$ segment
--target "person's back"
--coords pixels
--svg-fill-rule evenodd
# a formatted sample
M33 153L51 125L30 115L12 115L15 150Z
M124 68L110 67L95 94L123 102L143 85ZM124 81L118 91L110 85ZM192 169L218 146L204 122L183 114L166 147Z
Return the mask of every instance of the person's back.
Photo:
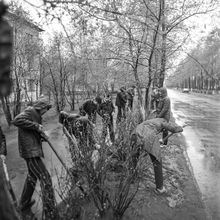
M80 111L83 112L85 113L83 114L87 114L89 115L93 113L97 110L97 104L93 101L95 100L90 99L88 100L86 100L82 105L80 108Z
M35 156L43 157L42 145L41 141L41 137L39 129L39 124L43 123L42 122L42 119L40 114L36 111L36 109L30 106L22 112L19 116L14 119L13 124L18 127L18 136L19 152L21 157L26 158L32 157ZM32 120L32 123L28 122Z
M165 188L163 186L162 160L160 147L160 143L159 139L158 134L164 129L173 133L182 132L183 130L181 127L174 123L168 123L165 119L161 118L155 118L153 119L147 120L138 125L137 126L134 130L131 135L130 143L132 148L134 151L132 158L132 166L135 167L137 166L138 160L142 152L146 153L146 151L149 155L152 161L154 168L155 177L156 189L157 192L161 193L165 192Z
M85 116L86 114L88 115L88 119L93 123L95 124L96 122L96 115L98 108L98 104L96 100L97 99L88 99L90 100L86 100L79 109L80 113L81 116Z
M83 154L86 154L90 152L95 149L96 142L94 137L93 130L93 125L92 125L90 120L83 116L81 116L76 114L72 114L62 111L60 112L59 121L62 125L63 124L70 134L75 136L79 147ZM73 162L74 162L75 158L75 150L71 148L74 147L70 141L70 151Z

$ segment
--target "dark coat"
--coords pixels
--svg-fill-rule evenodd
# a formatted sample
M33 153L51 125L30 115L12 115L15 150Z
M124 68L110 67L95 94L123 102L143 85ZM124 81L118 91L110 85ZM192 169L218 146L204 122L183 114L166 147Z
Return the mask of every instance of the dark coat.
M5 136L0 126L0 155L5 155L6 157L7 153L6 142Z
M161 96L159 100L159 102L157 110L157 118L163 118L169 122L170 118L171 110L171 106L170 99L167 95L167 91L166 88L161 88L160 90L162 95Z
M98 108L98 105L92 100L86 100L79 109L80 111L80 115L85 116L86 114L91 115L91 114L95 114Z
M20 156L24 158L43 157L42 143L42 139L39 127L42 123L42 117L40 114L40 110L41 108L45 108L46 104L40 102L34 107L29 107L23 112L17 116L15 118L13 122L14 125L18 127L18 140L19 150Z
M129 100L133 100L135 94L134 89L132 89L132 88L128 90L127 93L127 99Z
M150 154L151 154L156 157L159 162L161 159L161 155L159 139L158 134L164 129L165 129L173 133L182 132L183 130L181 127L174 123L168 123L165 119L159 118L153 118L155 119L147 120L138 125L132 133L131 137L133 138L136 137L136 147L138 147Z
M77 143L80 149L84 155L91 151L95 149L95 145L96 143L95 138L93 132L93 127L90 121L85 117L81 117L80 115L74 114L70 114L63 111L61 112L60 113L59 121L62 125L63 124L70 134L75 136L77 141ZM74 150L70 150L71 154L74 153ZM71 143L70 142L70 147L73 147ZM74 155L72 155L72 158L74 158Z
M125 106L127 102L127 95L125 91L121 91L117 93L115 105L122 108L125 107Z
M111 98L104 98L99 106L98 112L101 117L102 117L107 114L109 115L113 114L112 113L115 109L115 108L112 102Z

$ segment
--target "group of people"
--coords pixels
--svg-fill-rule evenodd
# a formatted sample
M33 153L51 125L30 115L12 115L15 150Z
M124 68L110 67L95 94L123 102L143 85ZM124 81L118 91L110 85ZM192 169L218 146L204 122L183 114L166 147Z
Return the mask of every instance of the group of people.
M122 120L126 118L126 111L128 110L132 111L135 92L135 90L134 92L135 86L130 87L132 88L127 89L127 91L125 87L121 87L119 92L117 94L115 104L114 106L111 94L110 93L106 93L103 97L98 96L93 99L86 100L82 105L80 108L80 115L83 116L88 115L88 119L94 124L96 123L96 115L98 114L102 119L103 123L102 134L102 138L103 142L105 142L108 131L109 131L110 139L113 144L115 140L113 117L113 113L115 112L115 105L116 107L117 105L117 123L121 122Z
M20 155L26 162L28 170L28 174L24 186L20 201L20 209L24 219L35 219L31 208L34 203L32 196L38 179L41 183L43 207L44 218L48 220L59 219L57 210L52 182L50 175L45 166L42 160L44 156L42 148L42 142L45 137L42 124L42 117L52 106L46 100L42 99L37 101L31 106L27 107L22 113L15 117L13 124L18 127L18 142ZM157 114L156 118L145 121L137 126L132 133L130 142L136 153L134 154L132 159L134 168L136 166L141 152L145 151L149 154L154 166L156 188L157 192L162 193L165 191L163 185L162 162L160 151L160 144L158 137L159 132L163 132L163 137L167 136L169 131L173 133L179 132L183 129L175 124L169 123L170 117L170 99L168 98L166 88L160 88L158 92L159 96L159 100L156 110ZM78 114L71 114L61 111L59 121L65 126L71 134L73 134L79 142L79 146L82 150L88 144L91 149L100 149L92 135L92 128L96 122L96 115L99 114L103 120L102 141L105 142L108 129L112 144L115 140L113 121L113 113L115 109L110 93L101 98L99 95L93 99L85 101L81 106ZM115 105L118 109L117 121L119 122L126 117L126 108L132 111L134 95L134 87L128 90L126 90L123 86L117 94ZM7 155L5 136L0 128L0 154L5 157Z

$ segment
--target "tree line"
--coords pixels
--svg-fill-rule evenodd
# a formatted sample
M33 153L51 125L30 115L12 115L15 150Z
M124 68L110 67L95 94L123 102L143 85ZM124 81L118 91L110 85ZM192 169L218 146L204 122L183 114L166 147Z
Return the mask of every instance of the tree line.
M73 111L78 98L88 98L95 94L103 92L109 87L116 88L121 85L136 85L138 97L138 106L142 113L142 117L146 118L150 110L151 89L155 86L162 87L167 72L173 68L173 62L181 47L185 43L189 36L187 27L185 21L198 14L205 14L215 9L217 1L206 1L206 5L203 0L195 1L179 0L112 0L105 1L83 0L77 1L59 0L45 0L41 8L44 12L41 16L49 23L57 20L63 29L62 33L56 32L48 44L40 44L31 46L29 52L34 53L37 51L40 55L40 75L38 78L39 88L38 95L42 93L47 93L54 101L57 111L61 110L68 104ZM16 94L14 103L9 105L7 97L2 98L2 102L9 124L12 118L20 112L22 101L20 95L21 90L19 80L22 78L17 73L13 71L15 81L14 94ZM146 87L146 92L143 99L141 89ZM14 62L13 66L18 68L18 64ZM13 109L13 115L8 113ZM79 95L80 90L82 94Z
M174 75L170 77L170 85L179 88L187 88L198 91L211 93L214 90L219 91L220 87L220 74L219 70L220 66L219 58L220 58L219 52L220 48L220 28L216 28L211 31L207 37L201 40L197 46L189 53L187 53L187 57L181 62L179 68L175 71Z

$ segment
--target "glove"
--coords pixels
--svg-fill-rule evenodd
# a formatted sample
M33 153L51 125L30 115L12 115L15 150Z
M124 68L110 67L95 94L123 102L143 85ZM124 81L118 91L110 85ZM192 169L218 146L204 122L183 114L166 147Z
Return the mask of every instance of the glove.
M46 141L50 138L49 137L43 130L41 133L41 135L42 139Z
M160 139L159 142L160 144L164 144L164 143L163 139Z

